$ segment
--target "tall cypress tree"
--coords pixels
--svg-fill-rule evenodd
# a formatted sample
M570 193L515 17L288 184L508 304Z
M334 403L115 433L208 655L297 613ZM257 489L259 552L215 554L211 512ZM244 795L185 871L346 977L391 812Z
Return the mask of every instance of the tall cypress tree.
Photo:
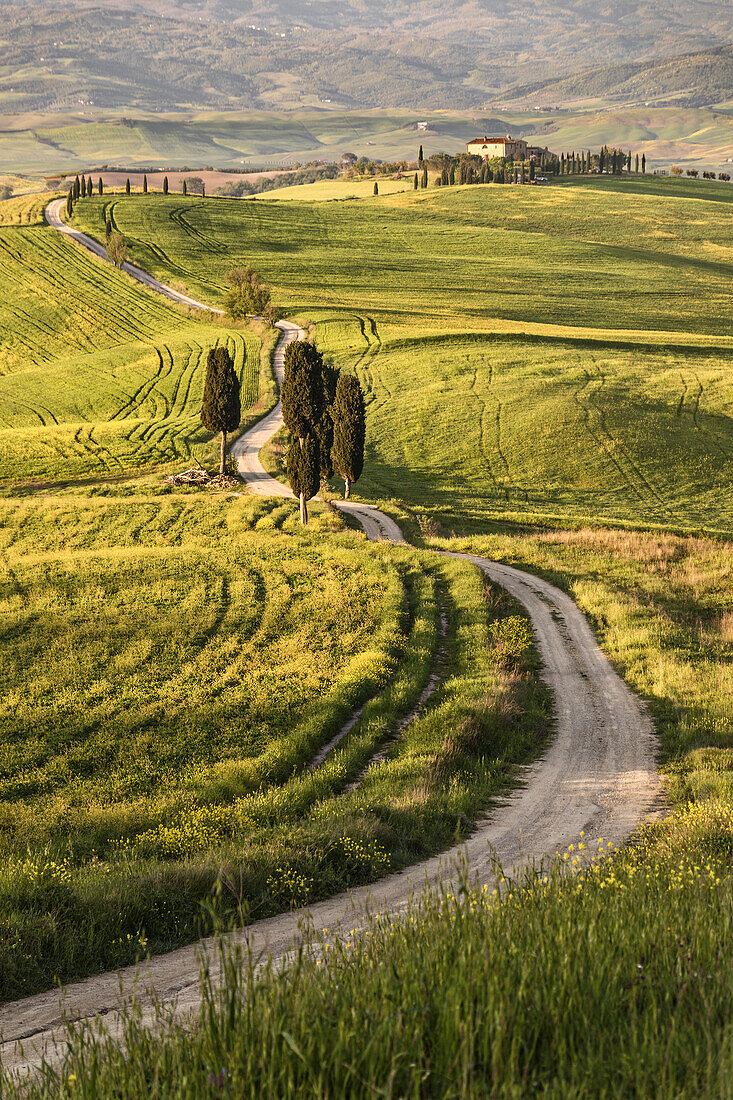
M220 475L225 473L226 440L227 432L237 430L241 417L240 394L240 382L235 370L233 361L226 347L220 346L209 349L201 415L201 420L207 430L216 433L221 432Z
M182 193L184 197L187 195L187 186L185 178L182 182Z
M129 180L129 176L126 180L125 191L126 195L130 195L131 191L130 178Z
M423 153L423 148L422 143L419 148L418 161L418 168L422 167L423 161L424 160Z
M422 181L422 188L425 189L428 187L428 170L426 165L423 166Z
M334 438L333 409L340 372L338 368L323 363L321 368L323 401L323 407L321 416L315 426L315 434L318 440L320 453L320 476L322 481L328 481L334 474L331 452Z
M168 177L166 176L164 177L163 186L163 193L164 195L168 195L169 190L169 186Z
M639 155L637 152L635 160L635 172L638 176L639 172Z
M286 426L294 437L293 444L288 453L288 474L292 490L299 498L301 524L308 523L307 502L317 491L320 479L320 458L316 433L316 426L322 417L324 403L323 360L317 349L307 341L295 341L287 347L284 358L285 370L281 394L283 419Z
M303 438L293 438L287 454L287 471L292 491L299 498L300 506L301 523L308 524L307 501L316 495L320 486L321 472L321 451L317 437L310 430Z
M147 176L148 175L144 174L143 181L143 193L147 195L148 189L148 183Z
M202 183L202 198L206 198L205 183Z
M629 151L628 156L628 174L631 174L632 168L632 156L631 151Z
M419 184L418 175L417 171L414 176L414 190L418 190Z
M645 174L646 164L646 158L645 154L642 154L641 166L642 174Z
M67 195L66 210L68 220L73 216L73 186L69 191Z
M98 185L98 192L101 197L104 193L103 180L100 174Z
M605 147L602 147L599 154L599 169L602 175L605 169Z
M375 197L379 195L379 191L378 182L375 181L373 189L373 193Z
M345 486L344 496L347 500L350 496L351 484L359 479L363 470L365 437L365 412L363 396L358 380L354 375L341 374L338 380L333 408L334 440L332 453L334 467L344 480Z

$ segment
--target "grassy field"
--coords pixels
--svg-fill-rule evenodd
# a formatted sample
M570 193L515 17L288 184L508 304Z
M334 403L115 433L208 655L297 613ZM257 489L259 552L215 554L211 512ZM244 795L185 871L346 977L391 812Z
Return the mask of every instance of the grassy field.
M733 238L728 211L733 189L694 181L620 180L541 188L476 187L337 201L258 203L231 200L94 198L76 207L79 225L97 235L108 210L141 263L163 278L177 278L214 304L219 299L229 265L251 262L272 284L286 311L317 322L316 339L326 355L359 373L369 401L369 461L359 489L373 498L401 498L449 517L503 515L586 518L729 531L733 520L731 391Z
M168 111L76 109L14 114L11 104L3 104L0 88L0 104L8 112L0 115L0 168L7 172L40 173L87 172L104 164L146 168L180 166L226 168L280 166L317 159L337 160L344 151L386 160L415 160L420 142L427 153L465 151L465 142L488 132L518 132L555 151L594 149L606 144L646 154L649 166L667 168L676 162L686 167L725 169L730 150L733 124L726 106L691 108L682 106L617 108L590 104L564 109L529 109L504 105L482 111L376 109L343 109L334 104L286 110L215 111L205 110ZM417 122L428 121L428 132L417 132Z
M316 516L311 533L301 534L294 503L161 492L143 484L134 489L10 498L0 508L4 653L0 715L0 997L6 999L187 942L216 921L265 915L363 881L451 843L460 817L472 819L511 779L513 763L535 753L549 726L547 699L537 683L531 654L507 667L490 641L489 625L513 610L499 592L491 597L472 565L421 561L412 551L367 545L328 511ZM434 667L439 643L445 648L439 689L425 713L396 741L387 761L351 792L347 790L416 702ZM320 768L305 767L359 705L368 703L359 721ZM493 741L491 755L461 742L459 732L472 717ZM427 782L456 736L451 769L425 796ZM439 610L448 617L447 637L439 642ZM237 892L215 887L237 879Z
M507 670L489 645L491 622L517 610L465 565L430 554L431 549L468 550L542 574L571 594L590 619L606 654L650 708L659 734L669 813L628 851L586 862L582 837L547 873L492 897L466 892L411 913L397 928L376 920L364 940L303 958L285 977L267 973L245 999L236 968L223 1004L207 1003L195 1036L142 1034L130 1023L135 1060L73 1044L61 1077L38 1085L46 1095L147 1097L164 1082L168 1094L387 1096L726 1097L732 1062L729 965L733 788L733 498L731 487L732 238L727 188L689 180L579 180L548 188L482 187L326 201L247 201L108 196L78 203L76 223L99 237L108 212L143 266L218 305L228 267L249 261L274 284L276 300L309 325L326 357L360 375L368 401L368 455L359 490L393 513L419 550L367 544L325 508L303 535L291 503L164 492L152 481L33 494L8 488L0 505L5 626L0 751L0 995L8 997L190 940L201 930L300 904L445 847L512 779L512 765L540 750L552 717L531 651ZM57 364L60 394L85 360L130 362L130 348L209 331L244 341L253 337L180 314L35 225L0 230L14 282L5 300L5 386ZM412 708L436 666L441 683L429 706L355 790L347 789ZM310 770L315 753L365 699L365 712L324 764ZM19 451L8 468L27 470L29 424L16 425ZM99 278L130 303L125 313L111 311ZM47 382L25 392L32 410L47 402ZM24 299L29 284L43 277L46 294ZM50 281L62 263L74 276Z
M205 460L210 450L210 437L199 422L207 350L218 343L227 342L241 379L243 412L255 406L261 396L260 337L254 332L197 320L42 225L44 198L30 197L0 202L0 291L0 481L57 481L114 476L140 468L166 467L194 456Z
M587 849L582 835L540 874L501 884L497 894L467 890L416 905L393 924L385 915L343 943L302 954L287 971L253 971L255 959L230 959L225 995L207 996L194 1033L171 1024L163 1011L158 1030L129 1019L125 1034L133 1059L89 1036L74 1041L63 1069L34 1086L36 1094L144 1097L163 1080L168 1095L191 1099L215 1090L251 1097L408 1095L517 1098L527 1095L578 1097L727 1097L731 1069L730 1020L733 992L728 956L733 890L730 867L733 833L732 545L721 541L599 529L531 531L497 524L490 535L428 539L431 547L472 550L539 572L564 587L590 616L603 647L630 683L648 700L661 735L661 755L668 781L669 812L625 850ZM418 524L403 516L410 537L420 540Z

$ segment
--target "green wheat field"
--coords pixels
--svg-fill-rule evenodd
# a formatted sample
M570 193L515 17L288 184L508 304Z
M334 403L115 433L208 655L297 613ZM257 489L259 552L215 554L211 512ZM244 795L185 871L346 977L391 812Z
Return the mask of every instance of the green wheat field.
M531 643L508 656L500 640L523 611L468 564L430 551L475 552L542 575L569 593L588 617L606 655L651 711L666 795L659 817L620 852L574 847L527 881L499 883L498 893L443 895L395 920L377 919L347 944L303 953L285 973L229 956L226 994L208 996L194 1034L163 1018L154 1032L130 1016L125 1051L91 1038L73 1042L63 1067L22 1086L28 1096L607 1097L728 1097L733 1066L733 985L729 955L733 901L733 192L729 184L633 177L532 187L481 186L346 197L340 184L253 200L108 194L79 201L72 224L103 241L107 217L125 238L133 262L217 308L231 267L253 264L285 313L307 327L326 359L359 376L367 403L367 462L355 493L395 516L412 546L370 544L324 502L303 532L294 502L169 486L162 476L213 455L199 418L207 349L226 342L241 377L245 422L272 406L271 332L175 307L45 226L42 197L0 202L0 731L0 997L6 1001L194 941L199 935L297 907L449 848L519 780L518 766L541 754L553 730L553 708ZM437 668L437 689L417 718L396 735ZM323 763L316 756L358 710L358 719ZM282 438L263 457L274 471L281 465ZM387 757L363 779L365 766L381 748Z

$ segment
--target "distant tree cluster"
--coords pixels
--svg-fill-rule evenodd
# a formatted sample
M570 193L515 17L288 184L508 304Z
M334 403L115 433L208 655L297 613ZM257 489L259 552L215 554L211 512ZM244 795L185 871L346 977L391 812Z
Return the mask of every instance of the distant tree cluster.
M351 485L362 475L365 438L365 414L363 398L358 380L354 375L343 375L335 368L326 364L316 347L306 341L295 341L288 346L285 355L285 372L281 396L284 422L293 437L287 456L287 471L292 490L299 499L301 524L308 523L307 502L316 494L322 481L327 481L336 472L344 479L345 497L349 498Z

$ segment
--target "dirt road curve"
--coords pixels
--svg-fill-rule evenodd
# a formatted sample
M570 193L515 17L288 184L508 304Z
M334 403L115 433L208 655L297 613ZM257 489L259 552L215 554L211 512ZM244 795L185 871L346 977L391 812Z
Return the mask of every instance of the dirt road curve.
M661 790L654 764L655 735L646 711L603 656L583 615L571 599L549 583L514 568L471 555L454 555L471 561L525 605L533 625L544 668L543 675L555 698L556 735L546 755L526 772L522 789L488 814L470 839L443 856L432 858L376 884L338 896L295 913L258 922L234 935L276 958L285 955L299 935L299 921L312 921L315 928L351 929L362 919L365 903L397 912L426 884L455 881L457 858L463 861L480 884L491 880L493 851L507 870L515 870L577 840L583 830L590 845L600 836L618 843L652 810ZM149 992L185 1013L199 1004L198 957L201 951L212 952L212 970L217 974L213 941L205 941L120 972L102 975L67 987L63 996L66 1015L75 1020L103 1013L106 1032L117 1034L119 997L130 998L136 989L150 1019ZM0 1007L1 1058L4 1066L22 1071L38 1063L43 1056L56 1059L64 1039L58 990ZM271 480L259 464L254 449L264 430L261 423L237 443L242 474L256 492L283 494L284 487ZM356 503L349 507L373 538L403 538L393 521L376 509ZM279 351L299 331L285 322ZM280 423L274 409L268 429Z
M266 472L258 456L266 443L283 425L281 404L279 400L277 406L265 417L233 444L231 451L237 460L239 473L247 483L251 491L260 495L294 497L289 487L273 478ZM372 541L405 542L397 523L373 506L353 501L333 502L343 512L354 516ZM279 321L278 326L282 334L276 346L273 356L273 365L279 391L283 385L285 349L292 341L306 337L304 331L294 323L287 321Z
M58 199L53 201L46 207L45 218L49 225L102 259L107 260L106 249L97 241L62 221L61 212L66 200ZM222 310L210 306L188 296L161 282L142 269L126 262L122 269L136 280L153 290L180 304L218 314L223 314Z

